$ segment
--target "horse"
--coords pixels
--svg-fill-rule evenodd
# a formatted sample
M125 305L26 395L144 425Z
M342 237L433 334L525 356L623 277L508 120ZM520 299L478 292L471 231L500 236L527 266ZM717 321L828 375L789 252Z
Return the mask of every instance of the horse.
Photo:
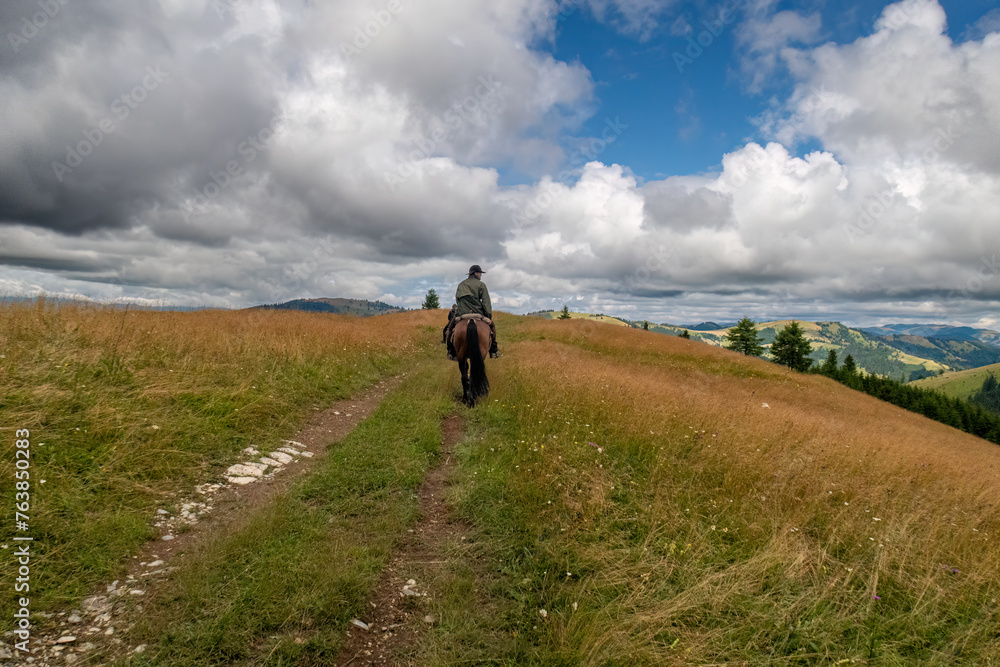
M462 380L463 394L463 401L467 406L472 407L489 393L489 382L485 372L484 360L488 355L491 338L490 326L481 319L460 320L455 326L453 340Z

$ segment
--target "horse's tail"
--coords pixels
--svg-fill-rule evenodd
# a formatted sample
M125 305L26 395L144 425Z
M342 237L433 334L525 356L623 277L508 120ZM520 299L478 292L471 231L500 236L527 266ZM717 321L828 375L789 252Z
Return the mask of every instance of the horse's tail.
M489 383L486 374L484 361L481 350L479 339L477 320L469 320L466 336L466 354L470 364L470 387L471 399L473 403L479 398L488 394L489 390Z

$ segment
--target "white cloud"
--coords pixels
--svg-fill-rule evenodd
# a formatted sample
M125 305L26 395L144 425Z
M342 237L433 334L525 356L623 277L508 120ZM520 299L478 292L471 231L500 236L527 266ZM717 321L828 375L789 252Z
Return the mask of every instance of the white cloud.
M378 298L416 306L430 285L446 296L471 263L483 264L498 306L521 309L559 307L571 300L592 309L675 322L743 316L877 317L888 311L915 318L989 320L1000 303L995 214L1000 205L1000 34L955 45L944 32L945 14L934 0L909 0L886 8L873 33L848 44L813 46L821 29L816 16L762 9L742 27L742 51L757 68L749 86L763 86L782 64L796 83L794 93L758 120L765 142L750 142L722 157L722 171L640 182L625 165L586 162L575 182L546 176L529 185L503 186L496 165L530 165L549 175L567 167L560 143L593 110L593 81L582 64L562 62L531 46L554 36L553 2L404 1L393 14L386 3L355 0L304 7L262 0L221 17L199 0L161 0L162 13L147 14L120 0L79 7L77 21L43 34L0 78L0 254L6 266L0 288L240 306L315 295ZM159 62L170 75L61 183L50 166L109 112L110 104ZM623 31L638 35L653 28L670 2L597 2L595 11ZM806 155L794 152L806 140L823 147Z

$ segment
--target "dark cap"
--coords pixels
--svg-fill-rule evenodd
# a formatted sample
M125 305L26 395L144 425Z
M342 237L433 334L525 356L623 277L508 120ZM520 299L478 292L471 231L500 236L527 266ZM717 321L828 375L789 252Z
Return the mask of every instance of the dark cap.
M485 273L485 271L478 265L472 265L469 270L469 275L471 275L475 273Z

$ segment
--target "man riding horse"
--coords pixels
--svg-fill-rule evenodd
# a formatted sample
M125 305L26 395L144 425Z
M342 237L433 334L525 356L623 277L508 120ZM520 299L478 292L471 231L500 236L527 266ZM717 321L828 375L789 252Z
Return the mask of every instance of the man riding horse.
M456 302L449 317L450 321L445 334L448 350L448 360L457 361L452 335L456 324L463 316L474 315L481 315L489 325L491 333L490 357L496 359L499 355L497 346L495 325L492 320L492 307L487 287L481 280L484 270L478 265L472 265L469 270L468 278L461 282L456 291Z

